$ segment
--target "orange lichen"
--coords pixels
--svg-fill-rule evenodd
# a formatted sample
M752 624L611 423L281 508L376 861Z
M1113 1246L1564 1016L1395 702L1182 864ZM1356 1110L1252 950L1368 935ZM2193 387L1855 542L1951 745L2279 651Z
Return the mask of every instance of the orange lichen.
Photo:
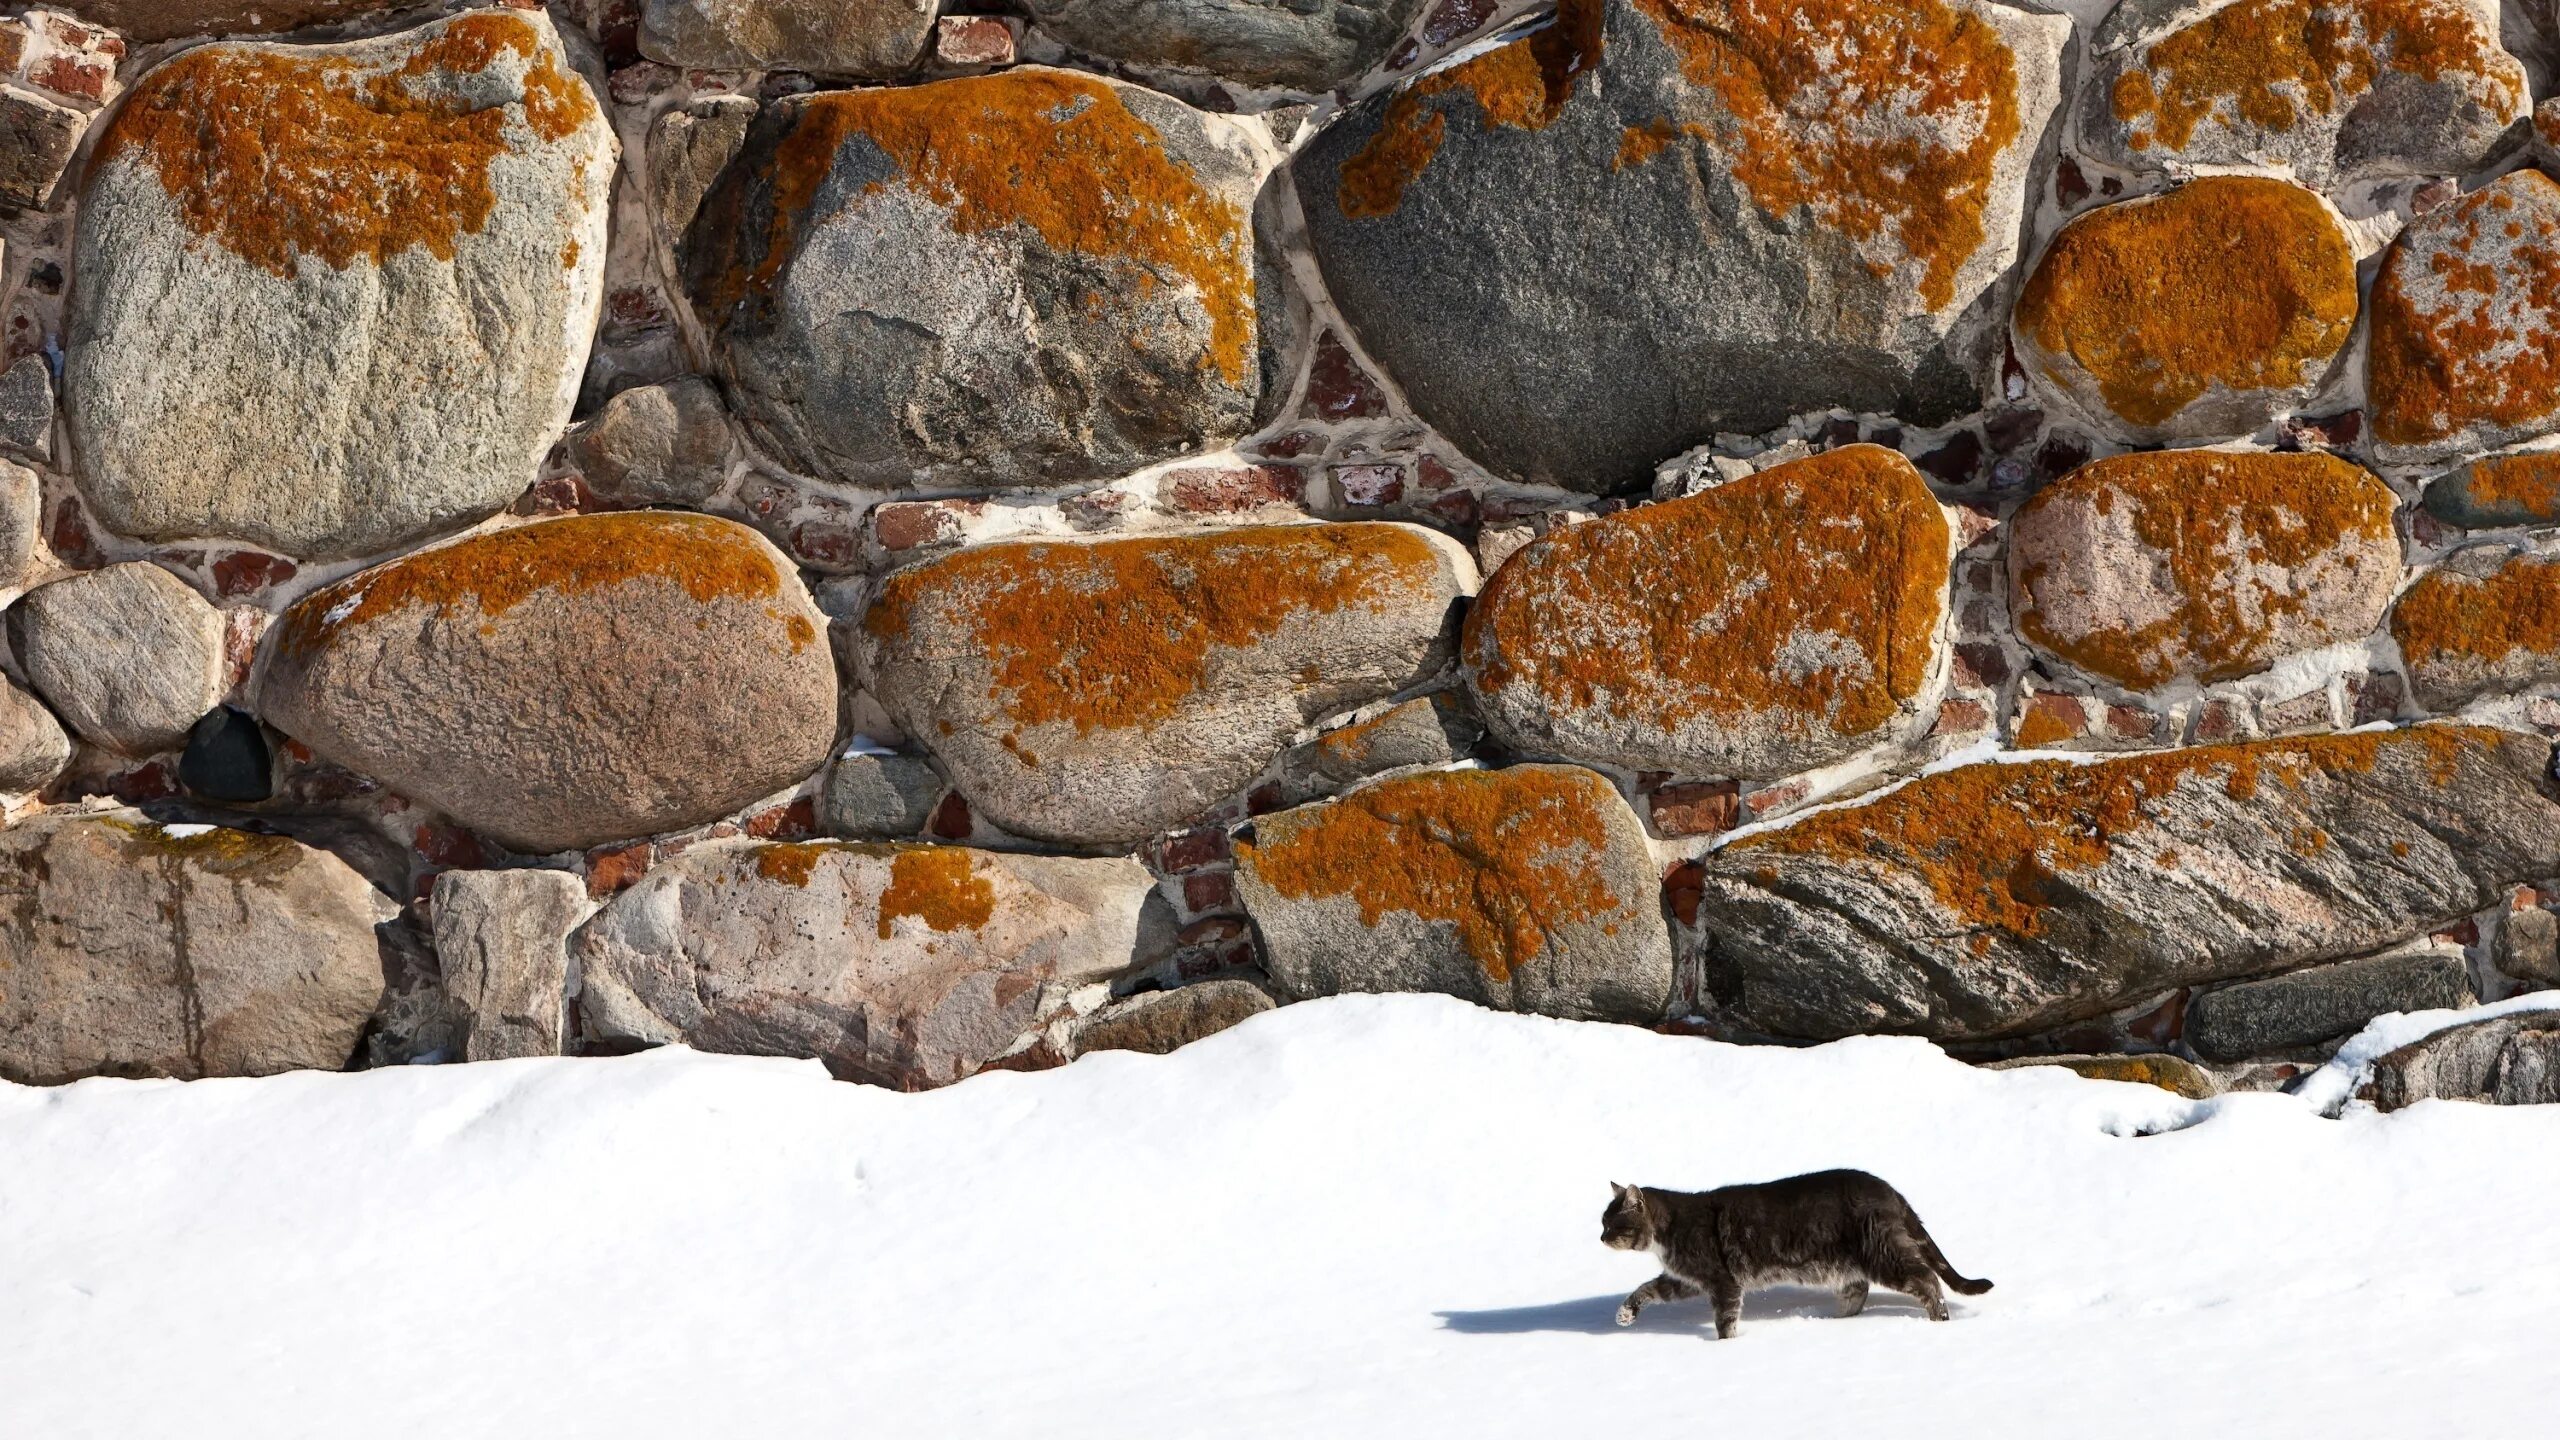
M128 859L175 859L217 875L233 878L271 879L299 864L305 848L289 838L218 826L183 835L157 823L131 821L109 816L101 822L118 836L120 848Z
M559 141L599 113L583 82L563 72L536 26L512 13L484 11L456 17L429 32L397 67L372 67L338 55L300 54L274 47L216 44L185 52L145 75L100 142L94 166L128 158L151 168L187 227L262 269L290 279L306 254L342 271L361 258L378 265L414 246L449 262L459 237L483 229L496 203L489 167L516 147L506 134L513 118L538 141ZM522 103L477 109L438 77L484 72L504 54L525 61Z
M2429 572L2399 597L2390 627L2411 670L2435 670L2448 664L2494 667L2521 652L2542 657L2560 656L2560 561L2526 555L2510 560L2485 577L2477 578L2441 568Z
M1553 22L1523 38L1452 67L1424 75L1391 98L1377 132L1340 168L1337 200L1346 217L1373 218L1393 213L1400 205L1405 188L1433 161L1445 137L1445 117L1438 108L1425 109L1421 101L1434 96L1463 93L1476 101L1481 128L1543 129L1559 118L1581 75L1599 60L1603 42L1604 0L1560 0Z
M828 854L842 852L846 847L825 842L778 842L758 846L754 856L755 867L759 875L766 880L803 889L808 885L818 861Z
M2030 706L2019 725L2014 738L2015 746L2025 749L2044 748L2076 738L2082 733L2048 706Z
M2103 208L2075 219L2058 234L2025 286L2016 311L2017 328L2045 353L2044 370L2057 384L2070 384L2065 361L2093 378L2110 410L2139 425L2161 425L2218 385L2229 391L2282 390L2315 380L2346 343L2358 309L2354 252L2316 194L2278 180L2215 176L2155 197Z
M1257 843L1238 842L1236 856L1259 880L1290 899L1344 898L1357 902L1363 923L1374 928L1392 913L1453 924L1466 951L1493 982L1506 982L1545 953L1553 934L1570 923L1617 923L1627 908L1597 872L1597 862L1611 847L1601 808L1620 803L1605 780L1591 772L1521 766L1510 770L1441 772L1388 780L1354 792Z
M2348 461L2326 454L2237 453L2188 449L2121 455L2082 466L2031 499L2012 520L2013 533L2033 535L2046 512L2081 506L2099 516L2120 516L2155 565L2172 613L2138 625L2112 614L2086 633L2063 634L2048 613L2062 601L2086 598L2056 590L2066 582L2042 562L2021 568L2012 607L2021 635L2041 648L2134 690L2151 689L2183 674L2210 682L2253 673L2279 657L2289 640L2298 649L2355 637L2319 628L2325 561L2349 570L2379 566L2398 574L2393 495L2381 481ZM2063 527L2074 534L2093 522L2065 518Z
M887 582L865 619L866 632L885 642L904 636L918 610L938 611L986 657L1004 713L1018 726L1071 722L1079 733L1147 726L1172 716L1204 684L1213 650L1250 648L1294 622L1358 607L1376 610L1437 602L1445 562L1429 540L1403 527L1371 524L1247 528L1218 534L1078 543L1030 542L982 546L900 572Z
M2469 467L2463 482L2466 501L2472 509L2514 521L2539 522L2560 519L2560 451L2542 451L2481 459Z
M2529 169L2516 171L2412 223L2399 237L2372 288L2368 384L2375 435L2387 444L2418 445L2442 441L2477 427L2508 432L2534 426L2551 416L2560 393L2560 183Z
M995 893L992 883L976 873L972 853L957 847L929 847L901 848L893 858L891 882L882 893L879 904L878 936L884 940L892 938L894 920L901 917L921 918L935 932L982 928L994 913Z
M1945 601L1949 534L1944 516L1909 461L1879 446L1857 445L1790 462L1684 499L1634 509L1552 534L1520 552L1489 581L1466 620L1463 644L1487 693L1527 684L1551 707L1604 708L1616 719L1672 733L1694 725L1785 716L1794 731L1861 736L1889 722L1926 682Z

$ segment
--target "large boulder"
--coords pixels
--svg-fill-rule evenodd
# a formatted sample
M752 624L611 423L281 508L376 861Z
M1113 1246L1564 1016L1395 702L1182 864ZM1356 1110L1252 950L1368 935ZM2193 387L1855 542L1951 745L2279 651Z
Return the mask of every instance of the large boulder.
M786 560L755 532L729 521L673 511L560 518L486 534L378 566L312 592L287 611L268 635L259 687L263 715L324 758L371 776L522 852L553 852L705 823L805 778L824 763L836 724L836 678L821 616Z
M1874 445L1856 445L1795 461L1689 496L1558 530L1516 552L1488 582L1467 620L1462 648L1477 709L1493 734L1517 751L1678 773L1770 777L1807 771L1908 731L1920 718L1940 675L1950 543L1945 516L1909 460Z
M2476 1000L2465 955L2457 946L2423 945L2402 951L2353 959L2213 989L2195 998L2186 1015L2182 1036L2198 1055L2212 1062L2232 1062L2325 1044L2355 1032L2379 1014L2466 1007Z
M2179 680L2214 682L2254 674L2289 654L2364 637L2379 625L2403 574L2392 490L2369 473L2336 456L2181 449L2114 456L2076 469L2029 500L2012 516L2008 546L2012 615L2020 636L2049 654L2131 690L2148 690Z
M2368 400L2378 458L2397 465L2429 462L2560 431L2560 184L2538 171L2523 168L2415 219L2400 233L2384 260L2369 298Z
M939 0L642 0L638 46L645 56L674 66L699 69L788 70L865 77L890 77L915 66L932 34Z
M2391 628L2421 705L2447 711L2483 694L2513 691L2560 680L2560 554L2527 550L2512 545L2484 544L2455 552L2402 593L2392 612Z
M2045 1031L2186 985L2259 976L2394 946L2503 899L2514 884L2560 871L2560 805L2551 798L2550 741L2476 726L2431 726L2207 747L2096 761L1985 762L1924 776L1865 804L1823 812L1728 844L1705 859L1696 911L1711 991L1732 1020L1768 1034L1823 1039L1864 1032L1913 1033L1955 1042Z
M1427 0L1136 0L1029 0L1030 13L1046 32L1075 49L1114 60L1208 71L1224 79L1319 93L1342 86L1375 68L1408 33Z
M144 540L227 537L304 558L378 553L495 512L524 490L570 414L600 302L616 140L543 15L481 10L382 38L320 46L241 42L188 49L143 77L96 142L81 208L64 368L76 479L105 527Z
M2372 1101L2380 1111L2395 1111L2429 1098L2502 1104L2560 1104L2560 1012L2545 1010L2492 1018L2452 1027L2377 1057L2372 1072Z
M788 844L735 840L700 845L653 869L578 932L572 950L582 977L581 1010L592 1035L724 1052L820 1058L838 1075L907 1089L948 1083L1007 1053L1025 1036L1065 1013L1070 993L1132 966L1139 914L1152 880L1136 862L1001 854L958 847L827 842Z
M2017 256L2026 172L2054 105L2069 20L1981 0L1808 0L1784 6L1709 0L1568 0L1546 28L1362 103L1311 141L1292 167L1318 263L1339 309L1425 419L1481 462L1512 479L1605 493L1642 485L1657 462L1725 431L1759 431L1827 407L1895 412L1924 425L1970 410L1999 325L1979 301Z
M1386 697L1425 679L1449 659L1454 604L1474 588L1473 564L1456 544L1415 526L1364 523L1243 528L1215 533L1079 542L1012 542L975 547L899 572L884 584L862 624L864 682L904 731L931 750L978 813L1013 833L1066 843L1124 845L1202 813L1258 775L1301 728L1324 715Z
M2171 191L2087 212L2066 225L2048 245L2021 292L2013 323L2021 360L2101 430L2130 443L2247 434L2314 395L2347 344L2358 309L2356 256L2333 209L2312 191L2274 180L2228 175L2201 179Z
M2091 66L2076 119L2081 142L2096 158L2133 171L2240 165L2289 171L2304 184L2324 187L2380 176L2458 174L2475 169L2532 104L2523 65L2500 48L2497 5L2486 0L2127 0L2113 8L2091 40Z
M198 1077L260 1075L301 1068L340 1069L348 1063L385 987L375 928L398 909L339 859L285 838L198 825L164 826L128 809L63 809L40 812L0 832L0 1079L27 1084L55 1084L93 1075Z
M227 678L224 617L184 582L156 565L134 562L74 574L31 590L6 614L10 646L28 680L77 735L127 755L146 755L182 744L197 721L220 702Z
M870 486L1020 487L1092 482L1235 439L1250 426L1261 387L1252 210L1259 160L1242 128L1145 89L1080 74L1034 67L919 86L815 93L768 105L702 206L685 247L685 273L742 418L771 453L803 475Z
M1660 906L1660 882L1640 822L1612 784L1596 772L1573 767L1526 764L1505 769L1419 772L1386 776L1325 803L1263 816L1235 847L1237 888L1264 941L1268 969L1281 992L1294 999L1348 992L1440 991L1495 1008L1580 1018L1652 1023L1668 1004L1673 960Z

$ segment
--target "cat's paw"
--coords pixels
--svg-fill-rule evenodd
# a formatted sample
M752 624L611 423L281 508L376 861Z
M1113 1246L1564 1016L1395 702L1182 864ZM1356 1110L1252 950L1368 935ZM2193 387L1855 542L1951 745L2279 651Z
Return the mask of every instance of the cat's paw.
M1621 1327L1631 1326L1636 1320L1638 1315L1638 1308L1631 1304L1622 1304L1616 1312L1615 1323Z

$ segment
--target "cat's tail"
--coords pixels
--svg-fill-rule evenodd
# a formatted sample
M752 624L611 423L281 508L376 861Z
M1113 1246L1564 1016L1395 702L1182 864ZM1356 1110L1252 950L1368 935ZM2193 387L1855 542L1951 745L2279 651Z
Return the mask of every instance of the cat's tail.
M1954 1292L1969 1296L1980 1295L1994 1288L1991 1280L1967 1278L1955 1270L1915 1215L1911 1228L1924 1259Z

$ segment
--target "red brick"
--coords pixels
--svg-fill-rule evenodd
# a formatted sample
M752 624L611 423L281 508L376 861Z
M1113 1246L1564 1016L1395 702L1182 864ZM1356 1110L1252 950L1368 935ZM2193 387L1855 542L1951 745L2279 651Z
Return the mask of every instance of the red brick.
M1186 876L1182 884L1187 911L1195 914L1232 908L1237 900L1232 875L1223 871Z
M934 501L901 501L884 503L871 510L870 521L873 539L883 551L893 554L958 541L963 533L963 513L951 506Z
M48 541L56 556L66 565L79 569L95 568L104 563L104 556L78 502L66 496L58 505L48 532Z
M462 827L430 821L415 828L412 839L412 849L427 865L436 869L483 868L493 863L500 855L474 833Z
M2162 727L2162 716L2142 707L2124 704L2110 704L2106 710L2105 722L2108 733L2114 738L2129 741L2151 740L2158 735Z
M1427 493L1446 491L1458 483L1458 476L1436 455L1424 454L1418 459L1416 467L1416 488Z
M1260 815L1283 808L1281 789L1276 782L1269 782L1255 788L1247 795L1247 811L1249 815Z
M1297 458L1313 452L1320 452L1325 446L1324 436L1311 431L1300 430L1286 433L1260 442L1252 447L1256 453L1275 458L1286 459Z
M1004 66L1014 64L1016 57L1016 34L1003 20L992 16L942 16L937 22L934 44L936 59L943 66L957 68Z
M862 535L857 525L844 518L817 518L796 523L787 528L783 538L785 550L802 565L821 570L838 570L858 567L862 558Z
M1698 861L1680 861L1669 868L1664 878L1664 897L1675 919L1682 925L1695 925L1702 896L1704 868Z
M2247 737L2249 730L2245 713L2237 702L2217 698L2206 703L2199 714L2196 727L2197 740L2205 742L2217 742Z
M22 21L14 19L0 20L0 74L14 75L25 51L27 32Z
M1733 828L1740 816L1739 784L1730 780L1667 785L1655 791L1650 798L1653 824L1658 833L1669 839L1716 834Z
M237 550L224 555L212 563L211 574L217 595L222 598L234 598L251 594L290 581L299 571L293 562L282 557L255 550Z
M1377 382L1358 362L1334 332L1328 330L1319 337L1310 366L1307 389L1301 414L1307 418L1334 421L1383 416L1389 412L1386 396Z
M268 612L253 606L241 606L225 610L224 658L227 690L236 690L246 684L255 661L259 643L272 617Z
M965 799L954 790L944 796L929 819L927 828L931 834L941 839L957 841L967 839L973 831L973 819Z
M1229 863L1232 857L1230 838L1226 829L1218 827L1204 827L1169 835L1158 845L1157 868L1163 874L1178 874Z
M58 53L48 57L33 69L28 78L35 84L59 96L95 102L103 99L114 68L111 62Z
M1941 703L1931 734L1945 736L1981 733L1989 729L1992 723L1989 709L1979 702L1966 699L1950 699Z
M2078 696L2042 692L2029 696L2021 711L2013 742L2023 748L2034 748L2083 737L2088 732L2088 718L2085 705Z
M651 843L643 841L597 849L587 854L587 883L591 899L602 900L636 883L648 870L653 860Z
M1217 514L1240 512L1272 505L1297 505L1303 502L1306 475L1300 467L1281 465L1258 465L1246 467L1190 467L1169 472L1159 481L1158 502L1161 507L1178 513Z
M803 796L784 805L771 807L747 818L743 827L745 834L755 838L773 840L803 840L814 834L817 827L814 797Z
M1430 45L1439 46L1473 33L1484 26L1499 7L1500 0L1439 0L1426 21L1422 31L1422 39Z
M1746 813L1753 820L1764 818L1776 811L1806 799L1811 793L1810 783L1799 779L1768 786L1754 792L1744 800Z
M1365 463L1332 467L1330 474L1336 497L1345 505L1360 507L1382 507L1396 504L1402 499L1405 479L1404 467L1394 463Z

